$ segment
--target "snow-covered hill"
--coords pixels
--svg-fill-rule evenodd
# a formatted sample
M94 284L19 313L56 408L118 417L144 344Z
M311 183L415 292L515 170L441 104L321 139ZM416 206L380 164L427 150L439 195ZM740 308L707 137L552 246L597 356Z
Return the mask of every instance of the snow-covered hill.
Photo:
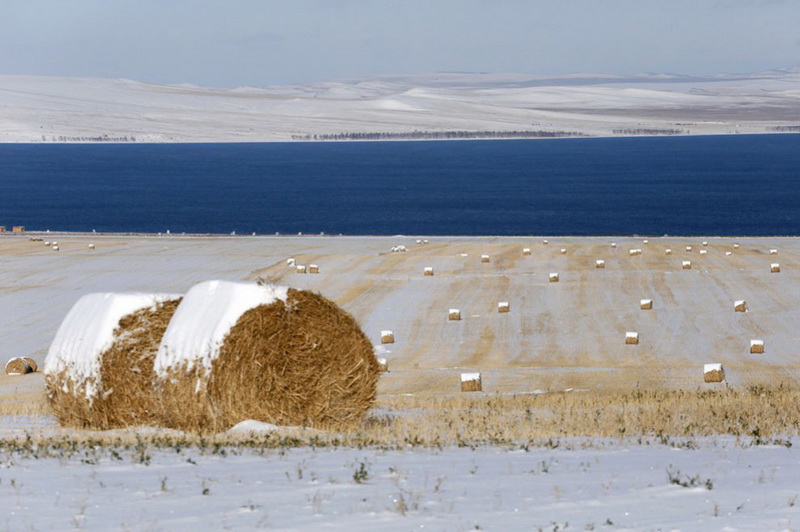
M554 77L517 74L462 74L456 73L381 77L376 79L278 86L218 89L184 85L160 85L123 80L0 75L0 142L96 142L100 141L175 142L280 141L345 133L385 133L396 137L421 132L471 131L508 132L513 131L610 136L637 134L717 134L774 132L777 128L800 125L800 69L791 68L746 75L724 75L702 78L663 74L649 74L630 77L590 74Z

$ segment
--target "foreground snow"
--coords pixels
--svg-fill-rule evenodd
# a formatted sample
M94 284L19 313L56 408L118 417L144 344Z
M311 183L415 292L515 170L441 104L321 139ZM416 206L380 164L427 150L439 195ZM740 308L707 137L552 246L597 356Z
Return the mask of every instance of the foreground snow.
M796 480L800 452L796 447L774 446L744 447L730 439L701 442L698 449L650 445L609 444L608 448L571 449L508 450L495 448L391 451L343 449L294 449L207 453L191 450L133 450L116 453L88 448L72 458L23 458L5 451L0 456L0 528L11 530L244 530L257 528L287 530L455 530L789 530L800 521L800 488Z
M696 134L765 133L777 126L800 125L800 71L794 68L744 75L720 75L703 78L671 75L609 76L587 74L553 77L518 74L436 74L257 88L217 89L183 85L168 86L121 80L0 75L0 142L223 142L284 141L316 135L336 135L342 133L371 133L408 134L414 132L473 131L520 131L563 132L604 136L665 133Z

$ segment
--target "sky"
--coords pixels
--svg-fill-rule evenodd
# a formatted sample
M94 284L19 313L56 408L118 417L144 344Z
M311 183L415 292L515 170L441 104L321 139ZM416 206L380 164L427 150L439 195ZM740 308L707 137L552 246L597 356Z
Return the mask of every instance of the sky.
M0 74L16 74L116 78L158 83L186 83L214 87L258 86L369 78L381 75L445 72L508 72L537 74L598 73L630 75L648 72L698 75L753 72L800 65L800 0L0 0Z

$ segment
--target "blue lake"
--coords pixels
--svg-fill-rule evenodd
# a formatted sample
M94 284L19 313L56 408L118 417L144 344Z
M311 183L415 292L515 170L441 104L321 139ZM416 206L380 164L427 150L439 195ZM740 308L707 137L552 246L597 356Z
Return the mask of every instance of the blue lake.
M24 225L30 230L133 232L161 232L266 234L283 233L456 235L800 235L800 135L464 141L224 144L0 145L0 225Z

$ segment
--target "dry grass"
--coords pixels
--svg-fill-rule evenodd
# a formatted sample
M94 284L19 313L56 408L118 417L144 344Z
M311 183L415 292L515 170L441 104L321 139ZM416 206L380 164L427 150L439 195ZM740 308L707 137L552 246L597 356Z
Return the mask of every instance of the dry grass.
M286 303L280 300L248 310L230 331L208 376L203 368L192 369L177 368L160 384L159 418L163 426L201 433L218 432L249 418L281 425L305 425L320 428L341 428L360 423L375 400L379 370L372 346L352 316L321 295L290 289Z
M153 362L162 337L180 300L162 302L153 309L145 308L123 317L114 333L114 344L101 355L98 392L89 400L85 394L85 383L77 387L69 377L64 375L47 375L46 382L48 399L54 414L62 426L102 430L131 426L152 424L154 420L153 407L154 397L152 391L154 375Z

